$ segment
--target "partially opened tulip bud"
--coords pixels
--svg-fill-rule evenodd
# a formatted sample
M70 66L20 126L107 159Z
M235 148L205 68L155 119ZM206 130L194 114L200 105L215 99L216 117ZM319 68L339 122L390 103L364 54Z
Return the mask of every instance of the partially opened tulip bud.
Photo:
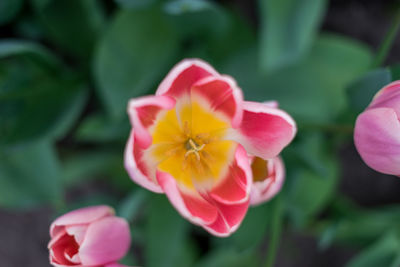
M243 93L232 77L220 74L206 62L196 59L187 59L175 66L159 86L155 95L129 100L128 113L133 127L125 150L125 166L133 181L150 190L159 193L165 193L172 204L181 215L193 223L201 226L211 233L218 236L228 236L238 228L248 210L252 180L251 169L247 154L269 159L277 156L292 140L296 132L295 122L288 114L276 107L276 102L270 105L243 100Z
M285 175L285 171L283 162L280 157L276 157L272 159L268 160L264 160L258 157L251 157L251 165L253 176L253 181L250 198L250 204L253 206L261 204L269 200L275 196L281 189L284 181Z
M93 206L72 211L56 219L52 224L50 230L51 240L48 245L50 252L50 262L53 266L64 267L68 266L95 267L101 267L105 266L109 267L122 266L115 263L125 255L129 248L131 240L129 226L125 219L116 217L113 209L107 206Z
M386 86L377 93L371 103L364 112L359 115L356 122L354 136L355 145L361 157L368 166L377 171L387 174L400 175L400 124L399 120L400 110L400 81L396 81Z

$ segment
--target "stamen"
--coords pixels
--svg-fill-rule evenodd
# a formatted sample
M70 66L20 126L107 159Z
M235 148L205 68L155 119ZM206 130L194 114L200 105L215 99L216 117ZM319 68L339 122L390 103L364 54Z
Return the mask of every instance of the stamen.
M188 150L185 154L185 160L190 154L194 153L198 161L200 161L200 156L199 151L200 151L204 148L205 144L199 145L195 143L192 139L189 139L185 145L186 149Z

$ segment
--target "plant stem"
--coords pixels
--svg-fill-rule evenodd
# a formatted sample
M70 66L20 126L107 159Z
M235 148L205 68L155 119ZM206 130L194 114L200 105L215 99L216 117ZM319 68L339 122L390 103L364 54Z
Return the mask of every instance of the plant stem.
M382 65L388 54L393 44L395 38L400 27L400 7L397 11L396 15L391 26L384 39L372 64L372 68L376 68Z
M283 211L281 194L278 194L275 198L273 204L273 210L271 223L270 228L270 241L268 247L267 256L264 267L273 267L275 262L277 251L279 247L280 240L282 228Z

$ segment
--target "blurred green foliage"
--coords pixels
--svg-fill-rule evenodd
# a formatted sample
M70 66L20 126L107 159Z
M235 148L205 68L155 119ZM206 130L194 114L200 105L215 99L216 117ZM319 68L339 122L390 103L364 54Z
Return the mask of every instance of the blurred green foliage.
M233 76L243 90L246 99L258 101L275 100L296 119L300 130L296 139L283 153L287 171L286 183L282 192L285 227L316 235L323 249L338 241L365 249L347 266L396 266L400 265L399 206L366 211L339 196L336 189L341 173L337 150L341 143L351 140L351 127L357 114L366 107L374 94L384 85L400 77L400 65L371 70L374 55L368 46L347 37L319 31L327 5L326 0L259 0L258 7L260 24L257 28L233 4L202 0L118 0L112 1L86 0L1 0L0 5L0 29L7 29L0 43L0 206L9 209L26 209L41 205L52 205L58 213L88 204L107 203L117 206L117 212L132 223L133 242L142 255L128 255L124 262L152 267L183 266L259 266L264 254L261 250L266 242L272 214L270 203L250 209L242 225L234 235L225 239L214 238L182 219L163 196L147 192L133 184L123 168L123 150L131 128L125 110L130 98L152 93L171 67L184 57L198 57L207 60L221 72ZM67 201L66 192L72 188L89 185L92 181L103 181L111 190L107 193ZM334 210L322 219L319 215L328 209Z

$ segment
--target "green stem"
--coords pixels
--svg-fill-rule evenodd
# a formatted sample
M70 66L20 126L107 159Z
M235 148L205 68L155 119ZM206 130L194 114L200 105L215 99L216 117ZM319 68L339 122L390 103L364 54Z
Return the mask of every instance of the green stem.
M279 193L275 198L273 204L273 211L271 223L270 228L271 232L270 233L270 239L268 247L267 256L264 267L273 267L275 262L277 251L279 247L280 240L282 228L283 215L282 198Z
M400 9L398 9L392 25L386 35L382 43L374 60L372 64L372 68L376 68L382 65L388 54L392 46L398 31L400 27Z

